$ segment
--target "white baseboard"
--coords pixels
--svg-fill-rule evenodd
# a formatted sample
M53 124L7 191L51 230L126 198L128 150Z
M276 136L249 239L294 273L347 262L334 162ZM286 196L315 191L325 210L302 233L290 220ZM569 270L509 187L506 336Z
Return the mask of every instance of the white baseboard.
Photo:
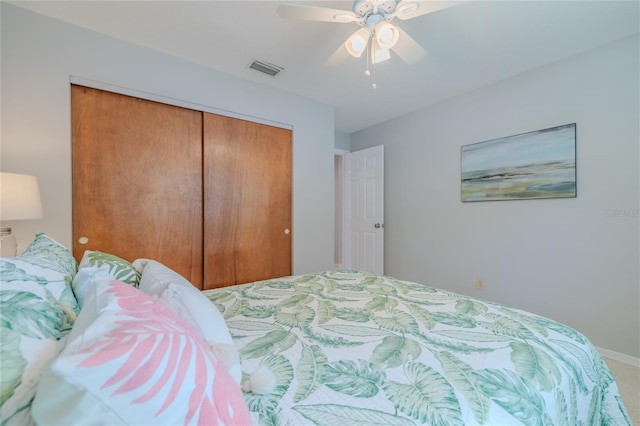
M636 367L640 367L640 358L635 357L617 352L607 349L596 347L596 348L603 357L607 358Z

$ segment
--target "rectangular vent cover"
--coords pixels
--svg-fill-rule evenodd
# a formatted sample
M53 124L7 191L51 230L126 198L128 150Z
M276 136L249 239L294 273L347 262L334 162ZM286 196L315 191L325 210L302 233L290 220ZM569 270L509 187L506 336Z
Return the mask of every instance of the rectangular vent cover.
M250 68L268 75L273 77L283 70L284 68L271 64L267 62L257 60L253 60L249 67Z

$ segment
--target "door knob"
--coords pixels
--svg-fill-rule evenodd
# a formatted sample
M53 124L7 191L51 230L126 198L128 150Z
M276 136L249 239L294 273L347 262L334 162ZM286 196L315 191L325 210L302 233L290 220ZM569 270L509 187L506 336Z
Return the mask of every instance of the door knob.
M380 228L382 227L383 229L384 225L383 224L377 223L373 226L376 228Z

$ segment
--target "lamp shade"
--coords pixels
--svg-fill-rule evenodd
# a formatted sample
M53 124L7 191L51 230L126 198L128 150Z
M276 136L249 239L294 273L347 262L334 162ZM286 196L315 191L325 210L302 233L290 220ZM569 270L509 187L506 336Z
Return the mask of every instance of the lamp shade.
M0 175L0 220L4 221L15 220L35 219L42 218L43 214L38 183L35 176L2 172Z

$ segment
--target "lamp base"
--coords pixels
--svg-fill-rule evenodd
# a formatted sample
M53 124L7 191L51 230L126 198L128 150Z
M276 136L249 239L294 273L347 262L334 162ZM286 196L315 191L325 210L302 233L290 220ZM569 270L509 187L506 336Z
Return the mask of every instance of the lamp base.
M17 242L14 235L11 232L11 227L2 227L0 230L0 253L1 257L15 257L17 254Z

